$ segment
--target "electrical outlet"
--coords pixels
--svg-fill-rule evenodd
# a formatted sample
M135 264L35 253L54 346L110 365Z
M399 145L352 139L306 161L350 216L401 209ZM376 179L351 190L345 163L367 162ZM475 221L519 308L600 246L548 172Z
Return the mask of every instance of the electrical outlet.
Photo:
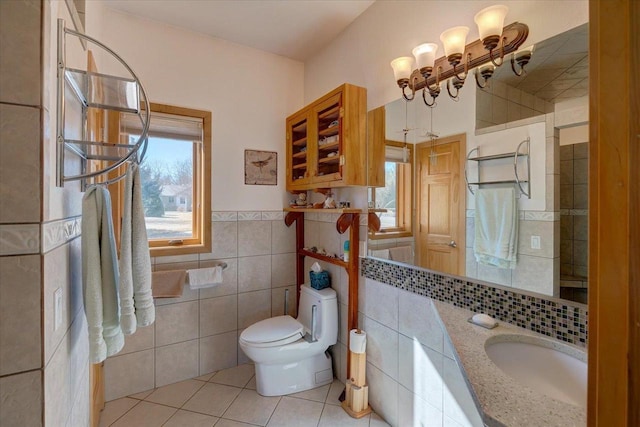
M62 324L62 299L63 293L61 288L57 288L54 292L54 331L58 329Z
M541 249L541 240L540 236L531 236L531 249Z

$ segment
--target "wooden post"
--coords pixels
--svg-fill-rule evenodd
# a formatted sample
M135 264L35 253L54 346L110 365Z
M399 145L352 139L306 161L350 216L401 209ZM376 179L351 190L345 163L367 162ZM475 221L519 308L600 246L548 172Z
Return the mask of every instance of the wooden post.
M634 0L602 1L591 0L589 4L590 23L589 34L590 133L589 168L589 335L588 352L589 356L587 426L640 426L640 295L640 228L639 224L640 206L640 148L640 108L638 76L640 40L638 29L640 22L640 3Z
M300 285L305 282L304 261L305 256L302 252L304 245L304 214L301 212L288 212L285 217L285 226L290 227L295 221L296 225L296 314L299 305L300 291Z

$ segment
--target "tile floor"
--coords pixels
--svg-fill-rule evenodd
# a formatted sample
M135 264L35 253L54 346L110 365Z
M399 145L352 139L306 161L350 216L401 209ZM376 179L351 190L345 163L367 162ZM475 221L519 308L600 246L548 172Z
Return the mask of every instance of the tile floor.
M310 427L363 426L380 427L389 426L375 413L360 419L354 419L348 416L340 406L338 398L344 388L344 384L336 380L331 384L319 388L282 397L262 397L255 390L254 366L249 363L193 379L180 382L108 402L101 416L100 427L239 427L248 426Z

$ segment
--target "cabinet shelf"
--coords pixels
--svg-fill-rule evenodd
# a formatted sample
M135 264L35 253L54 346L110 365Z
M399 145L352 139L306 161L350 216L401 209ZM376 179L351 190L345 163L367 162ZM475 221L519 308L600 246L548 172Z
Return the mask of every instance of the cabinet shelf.
M338 119L339 117L339 111L340 105L333 107L319 114L318 117L320 120L329 119Z
M329 136L338 135L339 131L339 126L335 126L333 127L324 129L319 131L318 134L318 135L322 137Z
M293 169L303 169L307 167L307 164L305 163L300 163L302 164L297 164L292 166Z
M323 145L319 145L318 150L321 151L329 151L334 149L339 148L339 141L337 141L332 143Z
M348 267L348 263L343 260L323 255L307 250L302 249L297 252L301 255L317 259L319 260L346 268Z
M473 149L467 154L464 171L466 184L472 195L474 192L472 186L476 186L498 184L515 184L519 189L521 193L531 199L530 176L530 138L528 138L519 143L515 151L511 152L480 156L479 153L479 146ZM469 180L467 164L470 161L474 161L481 165L483 162L498 159L513 159L513 173L514 179L494 180L490 180L484 181L480 179L480 165L478 168L478 173L477 178L474 182ZM527 179L521 179L518 169L518 159L526 159ZM527 191L523 188L523 184L527 185ZM520 149L524 146L524 150Z
M300 158L306 158L307 154L306 151L301 151L303 152L298 152L292 155L292 157L297 159Z
M339 162L339 156L335 155L337 156L323 158L319 159L318 163L321 164L338 164Z
M305 121L295 124L292 128L292 131L295 132L305 133L307 129L307 122Z
M323 213L340 214L347 213L351 214L360 213L363 211L361 209L353 208L338 208L334 209L314 208L307 208L290 207L282 209L285 212L296 212L319 213Z
M307 138L306 136L297 140L293 141L292 145L302 147L306 145L307 143Z

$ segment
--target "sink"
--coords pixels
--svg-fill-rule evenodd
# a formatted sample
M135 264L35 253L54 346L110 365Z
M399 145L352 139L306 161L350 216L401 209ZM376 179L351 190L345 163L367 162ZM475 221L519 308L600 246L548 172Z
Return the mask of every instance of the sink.
M586 354L578 349L555 341L526 335L498 335L490 338L485 342L485 351L493 363L505 373L520 383L552 398L581 407L585 408L587 399L587 371Z

